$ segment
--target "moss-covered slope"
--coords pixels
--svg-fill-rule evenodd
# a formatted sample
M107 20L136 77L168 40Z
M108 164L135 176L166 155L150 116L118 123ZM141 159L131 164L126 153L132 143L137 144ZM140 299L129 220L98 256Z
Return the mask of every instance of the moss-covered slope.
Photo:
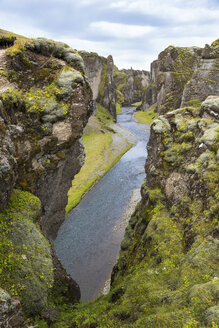
M7 207L0 215L0 285L14 296L19 295L21 298L22 306L26 313L31 314L37 313L43 309L47 302L48 293L53 284L53 267L49 244L41 233L39 228L40 224L41 207L40 200L36 197L29 193L16 190L12 193L10 201Z

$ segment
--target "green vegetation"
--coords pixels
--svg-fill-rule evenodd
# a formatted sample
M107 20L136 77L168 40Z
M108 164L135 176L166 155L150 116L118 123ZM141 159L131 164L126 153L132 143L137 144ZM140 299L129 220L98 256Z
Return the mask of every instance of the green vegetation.
M116 113L117 115L121 113L122 112L121 108L121 104L117 102L116 105Z
M137 107L142 105L142 101L134 103L130 106Z
M101 134L93 133L92 132L89 136L83 135L83 142L85 146L86 157L84 165L79 173L75 176L68 194L68 204L66 208L66 214L79 203L83 195L92 188L92 187L110 168L110 164L107 162L105 162L109 155L110 149L110 145L112 141L110 132Z
M105 86L107 74L107 65L103 60L102 65L103 65L102 69L101 78L99 89L99 91L98 102L101 103L103 99Z
M0 37L1 39L1 35L9 38L16 37L18 39L29 39L21 35L11 32L1 29L0 30Z
M31 314L39 312L46 305L48 290L52 287L53 279L53 270L52 261L50 253L50 247L44 236L39 232L39 221L41 208L40 199L27 192L16 190L12 193L10 201L7 207L0 215L0 283L1 287L7 290L13 295L19 295L24 309L26 313Z
M183 88L185 84L191 77L194 72L192 68L195 62L196 58L195 52L194 52L192 48L180 47L182 48L177 48L178 54L174 66L174 74L180 86Z
M113 77L114 75L114 80L117 90L119 91L123 98L123 102L124 101L124 97L123 94L125 90L126 85L128 76L125 72L120 71L115 65L114 67L114 72Z
M6 106L11 103L18 104L18 103L23 104L27 113L33 113L37 114L38 118L41 118L44 123L46 122L53 123L61 119L65 118L69 110L69 104L68 102L71 97L72 93L74 87L79 83L83 84L84 80L81 73L70 67L66 66L60 72L55 81L43 88L32 87L28 90L18 90L10 89L5 93L0 96L2 100Z
M102 106L98 103L97 106L97 116L98 120L102 122L103 124L107 123L111 123L114 122L113 118L109 112Z
M144 111L137 111L134 115L135 118L137 119L138 123L147 124L152 124L155 119L157 118L157 114L153 108L152 110Z

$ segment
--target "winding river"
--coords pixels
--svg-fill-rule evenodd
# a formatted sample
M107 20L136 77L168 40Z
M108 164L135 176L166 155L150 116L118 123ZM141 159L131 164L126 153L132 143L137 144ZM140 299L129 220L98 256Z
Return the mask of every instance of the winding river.
M138 140L137 144L128 151L120 160L97 184L91 191L87 193L78 206L75 207L67 216L59 231L58 235L55 241L55 247L57 254L66 270L80 286L82 298L82 302L86 302L97 297L99 293L103 290L105 283L109 278L113 267L116 261L120 247L120 244L124 234L125 224L121 224L122 215L129 201L134 190L140 187L145 176L144 167L147 154L146 147L149 137L149 125L142 125L137 123L132 120L133 108L122 108L122 112L117 119L119 124L130 131L137 136ZM120 227L118 230L114 227Z

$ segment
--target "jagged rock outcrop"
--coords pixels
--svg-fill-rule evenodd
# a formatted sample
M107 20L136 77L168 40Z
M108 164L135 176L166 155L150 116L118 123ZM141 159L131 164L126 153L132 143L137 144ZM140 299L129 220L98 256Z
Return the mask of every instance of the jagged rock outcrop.
M203 101L208 95L217 95L219 91L218 88L218 63L219 59L218 40L210 46L206 45L204 49L193 47L188 48L184 47L176 47L170 46L160 53L157 60L151 64L151 77L149 86L144 93L143 100L142 109L146 110L152 105L156 106L158 113L163 114L169 110L174 109L188 105L190 101Z
M12 46L0 50L0 187L1 234L0 241L3 252L0 256L0 271L1 275L0 284L2 288L21 297L21 302L25 313L30 314L39 313L45 307L52 285L56 294L71 301L80 299L80 293L78 285L68 276L58 260L53 249L46 240L39 227L50 242L54 239L65 216L65 208L67 204L67 193L71 185L74 175L78 173L84 161L84 148L81 141L83 130L93 110L92 91L84 75L84 64L80 55L66 44L42 38L30 40L18 38ZM36 216L36 207L32 208L33 202L38 204Z
M197 100L202 101L209 95L218 95L219 93L219 39L218 41L213 42L211 46L206 45L201 54L201 59L198 68L194 73L191 78L185 86L182 97L181 104L181 108L187 105L189 101L193 100Z
M98 55L98 54L91 52L91 53L84 51L80 51L80 55L81 55L84 61L85 67L85 73L87 77L93 93L93 99L95 103L98 103L108 110L116 122L116 93L113 75L114 65L113 59L111 55L106 58Z
M134 103L139 102L143 99L142 98L144 92L148 86L149 84L150 74L148 71L142 70L124 69L120 70L116 67L115 66L114 73L114 78L117 89L117 96L120 103L124 106L129 106Z

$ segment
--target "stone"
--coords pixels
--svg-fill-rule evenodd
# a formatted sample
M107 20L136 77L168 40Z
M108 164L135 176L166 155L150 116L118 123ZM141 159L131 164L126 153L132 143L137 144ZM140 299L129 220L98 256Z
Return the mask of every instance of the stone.
M154 120L154 122L152 126L152 128L154 131L154 132L159 134L164 132L168 132L167 133L171 130L171 127L168 121L165 117L161 116L158 119Z
M72 127L70 123L66 122L58 122L53 125L53 129L52 132L53 136L57 137L58 141L59 144L65 142L69 141L72 135Z
M5 328L9 327L10 328L27 327L25 323L25 320L23 314L21 310L21 306L20 301L18 297L11 297L6 291L1 288L0 289L0 326L1 328Z
M188 183L187 181L188 179L189 178L184 175L176 172L172 172L166 181L165 188L165 193L168 200L174 202L174 203L178 203L182 201L180 200L187 195L188 195L189 191Z
M204 143L205 145L210 147L210 149L216 149L218 147L219 135L219 128L217 124L212 124L210 128L205 131L203 136L201 137L200 141Z
M94 53L89 53L82 50L80 53L84 60L85 64L85 73L91 86L93 95L93 99L96 109L96 103L100 103L112 116L116 121L116 90L115 86L113 73L114 69L114 64L112 56L108 56L108 58L101 57Z

